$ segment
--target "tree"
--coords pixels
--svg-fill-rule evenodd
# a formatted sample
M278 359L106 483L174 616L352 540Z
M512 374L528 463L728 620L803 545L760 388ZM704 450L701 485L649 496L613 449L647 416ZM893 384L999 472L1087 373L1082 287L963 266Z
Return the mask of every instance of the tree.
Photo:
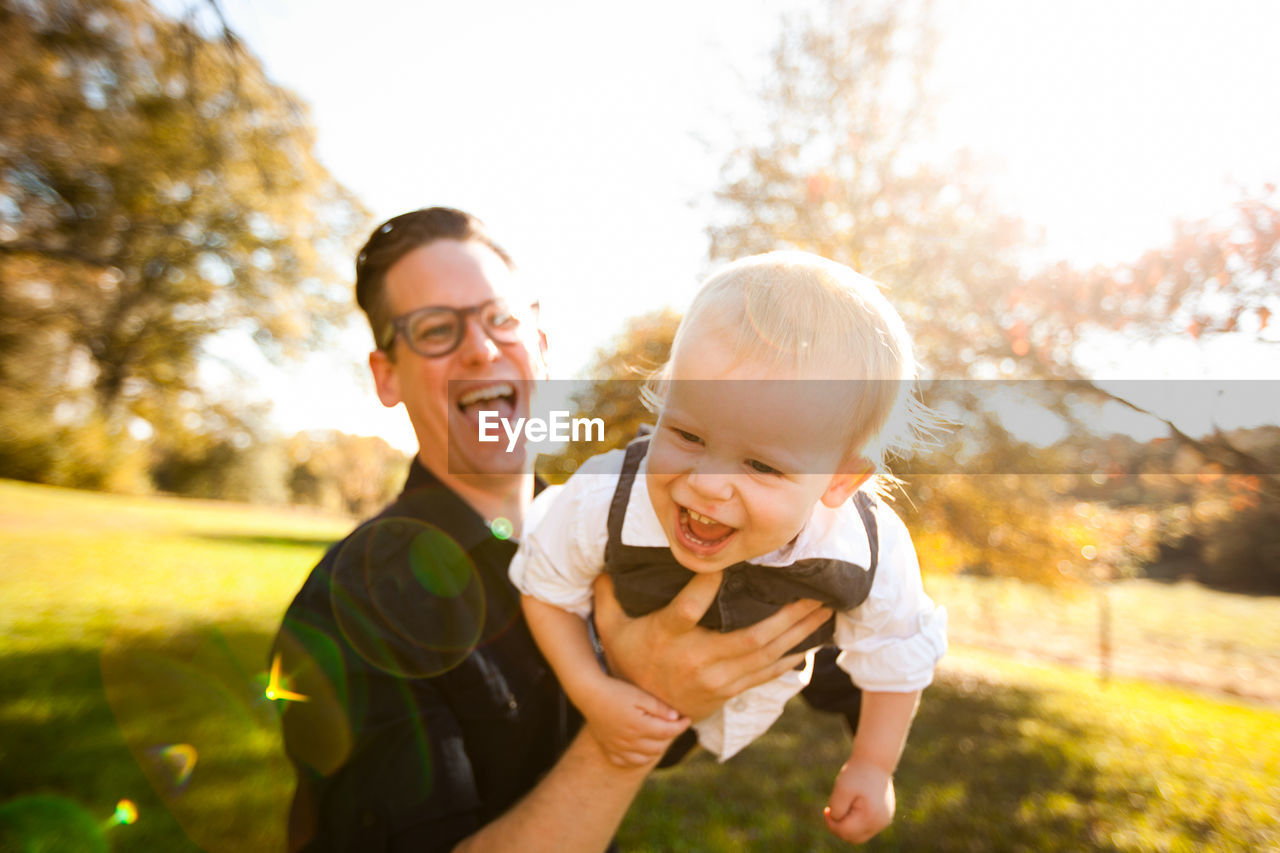
M1082 335L1095 330L1120 331L1137 340L1180 335L1197 341L1228 334L1246 335L1271 345L1280 344L1280 338L1268 322L1280 306L1280 198L1274 185L1268 185L1260 193L1246 194L1227 219L1176 223L1170 246L1150 250L1132 262L1080 272L1062 263L1016 283L1006 294L1004 318L1012 353L1047 365L1044 369L1054 374L1076 360L1075 345Z
M623 447L637 435L642 425L655 423L656 418L642 403L641 392L646 380L666 362L680 317L672 309L661 309L628 320L611 344L600 348L586 371L593 381L581 392L574 395L572 401L577 411L574 416L599 417L607 425L603 443L582 441L566 444L561 451L540 463L539 474L551 482L562 482L585 460L607 449Z
M1115 398L1089 380L1080 360L1080 343L1096 332L1122 332L1131 340L1179 334L1198 339L1226 333L1277 342L1268 320L1280 307L1276 278L1280 262L1280 216L1273 187L1241 201L1234 222L1180 224L1169 247L1148 252L1132 263L1081 271L1062 263L1041 271L1023 270L1018 255L1027 246L1024 227L988 204L981 181L962 156L943 168L932 165L919 150L929 113L926 85L932 42L927 5L828 0L823 20L799 19L784 28L773 55L774 74L762 95L770 121L763 133L730 153L715 194L717 218L708 229L712 258L730 258L785 247L806 249L842 262L888 284L890 298L907 319L922 358L935 376L1054 379L1053 398L1074 390L1100 399ZM1234 448L1220 434L1197 440L1166 420L1173 437L1227 470L1262 475L1266 489L1280 496L1280 480L1267 474L1257 458Z
M921 149L930 116L927 80L935 38L929 26L928 4L835 2L824 4L825 17L792 19L783 28L773 52L773 73L761 95L768 115L767 127L729 154L724 165L708 231L712 259L730 259L781 248L800 248L839 261L889 286L889 298L911 320L918 351L939 376L968 376L975 364L1004 357L1004 339L984 308L1018 278L1015 251L1025 245L1022 224L994 208L965 157L941 167L928 162Z
M939 167L920 149L930 113L926 87L932 41L926 5L830 1L819 18L794 18L783 28L773 54L773 73L762 94L769 122L726 157L708 231L712 259L728 259L780 248L801 248L836 259L888 284L888 296L906 318L922 360L936 377L1052 380L1050 404L1067 416L1067 390L1103 397L1078 357L1090 334L1115 329L1133 336L1251 334L1261 339L1275 306L1279 214L1265 195L1244 200L1236 223L1182 225L1169 248L1148 252L1135 263L1083 272L1064 265L1028 272L1020 262L1028 240L1022 224L989 204L980 179L962 156ZM1088 477L918 477L912 488L922 499L906 513L927 537L945 531L957 568L1052 581L1067 576L1096 577L1099 555L1112 550L1097 526L1063 522L1056 501ZM931 474L957 473L966 452L998 475L1028 470L1067 471L1082 464L1083 431L1073 444L1047 450L1017 442L991 414L990 399L965 410L964 391L987 391L952 383L963 425L912 466ZM1257 471L1259 458L1222 435L1194 438L1170 426L1173 438L1229 471ZM1125 553L1110 558L1123 571L1152 549L1147 537L1122 537ZM636 343L623 336L618 352L601 354L596 367L612 378ZM584 413L596 405L619 407L606 389L584 399ZM651 332L669 340L669 329Z
M1153 414L1135 403L1082 378L1079 358L1081 341L1100 333L1121 333L1131 341L1171 337L1205 341L1228 335L1246 337L1263 347L1280 346L1280 339L1269 322L1280 306L1280 202L1274 184L1259 193L1246 195L1226 221L1205 220L1177 224L1169 246L1145 252L1137 261L1080 272L1062 263L1016 282L1003 299L998 313L1010 353L1028 374L1073 380L1072 385L1100 398L1111 399L1142 412ZM1188 435L1169 419L1161 417L1175 442L1198 453L1203 462L1225 472L1258 478L1259 491L1280 502L1280 480L1276 466L1219 430L1202 437Z
M196 366L214 335L229 331L247 333L274 360L316 345L349 311L350 298L333 261L350 257L353 239L368 218L359 204L318 162L304 105L270 80L232 32L163 16L142 0L58 0L46 4L0 0L5 49L0 54L0 86L6 93L0 126L0 369L8 421L23 427L28 443L0 447L5 470L22 470L41 431L98 423L124 441L140 417L155 431L201 431L200 418L174 421L175 399L199 397Z
M312 505L349 514L358 518L368 517L393 500L403 485L409 461L406 455L394 449L381 438L349 435L334 431L300 432L283 442L290 469L286 484L293 503Z

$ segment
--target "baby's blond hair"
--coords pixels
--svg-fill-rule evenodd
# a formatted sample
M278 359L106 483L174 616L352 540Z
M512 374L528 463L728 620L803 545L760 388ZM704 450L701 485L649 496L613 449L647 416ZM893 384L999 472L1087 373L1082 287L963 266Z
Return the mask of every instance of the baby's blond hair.
M735 358L812 379L862 381L849 415L848 451L860 453L881 472L886 452L911 447L918 407L910 390L917 373L911 340L901 318L874 281L841 264L810 253L795 251L780 251L743 258L720 269L705 282L681 322L673 341L670 360L657 373L648 394L651 404L661 404L672 363L686 338L712 330L728 335Z

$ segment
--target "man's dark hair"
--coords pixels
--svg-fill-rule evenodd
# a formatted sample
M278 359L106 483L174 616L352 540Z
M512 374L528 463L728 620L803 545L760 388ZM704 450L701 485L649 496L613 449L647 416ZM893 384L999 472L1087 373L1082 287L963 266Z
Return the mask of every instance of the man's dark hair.
M356 258L356 299L369 321L377 348L392 352L394 337L385 292L385 277L390 268L409 252L439 240L475 241L492 250L513 270L515 265L509 255L490 237L479 219L463 211L450 208L434 207L410 212L393 217L375 229Z

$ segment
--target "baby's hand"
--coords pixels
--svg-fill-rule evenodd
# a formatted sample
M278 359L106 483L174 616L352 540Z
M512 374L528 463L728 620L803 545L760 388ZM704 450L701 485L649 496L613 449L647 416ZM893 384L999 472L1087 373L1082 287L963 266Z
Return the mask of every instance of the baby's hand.
M838 774L828 806L823 812L829 830L838 837L852 843L861 843L870 839L892 822L895 809L895 799L892 775L873 763L855 757L846 762Z
M594 688L590 697L580 709L587 721L588 728L612 764L622 767L639 767L654 762L662 756L672 740L689 726L690 720L640 688L619 679L608 678Z

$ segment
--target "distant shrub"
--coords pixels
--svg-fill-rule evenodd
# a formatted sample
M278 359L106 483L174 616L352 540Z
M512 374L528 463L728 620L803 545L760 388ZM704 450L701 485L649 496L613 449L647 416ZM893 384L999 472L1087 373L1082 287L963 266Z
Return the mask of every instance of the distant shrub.
M1148 576L1167 579L1191 578L1212 587L1256 594L1280 595L1280 500L1261 492L1251 477L1232 477L1213 484L1212 495L1187 506L1177 507L1163 514L1162 534L1163 544L1155 560L1147 569Z

